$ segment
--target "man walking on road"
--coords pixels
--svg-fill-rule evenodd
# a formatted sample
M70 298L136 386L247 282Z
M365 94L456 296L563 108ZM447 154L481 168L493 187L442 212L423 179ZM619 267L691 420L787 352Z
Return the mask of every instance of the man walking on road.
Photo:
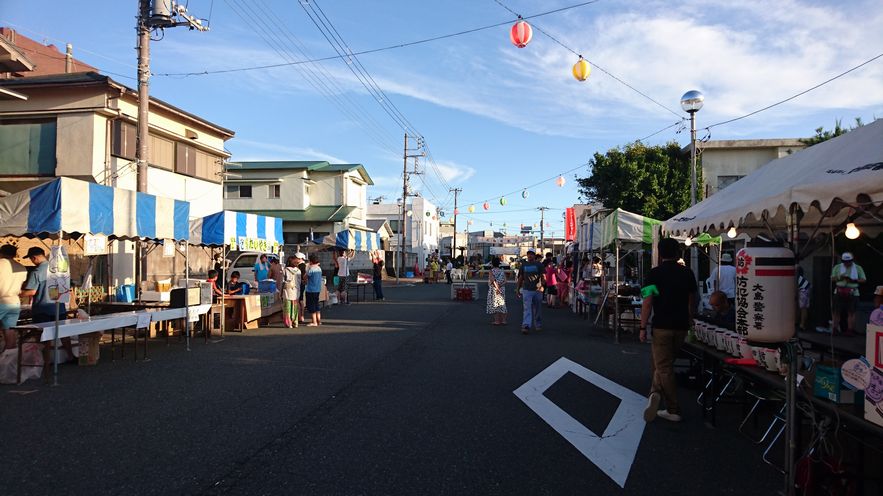
M535 330L539 331L542 327L541 312L543 292L543 265L536 260L536 252L530 249L527 253L527 262L524 263L518 275L516 291L516 297L523 298L523 310L522 333L527 335L533 324Z
M680 409L678 403L673 363L691 325L697 299L697 288L696 279L691 269L677 264L680 253L680 247L677 241L668 237L657 244L661 263L651 270L642 291L643 300L639 338L643 343L647 339L647 325L652 309L653 319L653 337L651 346L652 358L651 366L652 382L648 405L644 412L644 420L649 423L658 416L673 422L681 421ZM659 410L660 402L664 398L667 409Z

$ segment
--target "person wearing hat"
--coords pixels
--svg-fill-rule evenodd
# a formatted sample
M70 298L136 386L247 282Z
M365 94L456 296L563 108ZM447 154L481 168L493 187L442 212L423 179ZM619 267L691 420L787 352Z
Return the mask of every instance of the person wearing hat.
M871 314L869 323L873 325L883 326L883 284L876 287L874 294L874 309Z
M5 341L4 349L12 349L17 347L15 332L9 330L17 324L20 313L20 293L27 277L27 269L13 259L17 256L17 248L13 245L8 244L0 247L0 329Z
M32 323L41 323L55 321L56 301L51 298L48 283L48 275L49 263L45 252L42 248L34 246L29 249L25 257L35 265L35 269L29 273L23 289L20 295L32 297L31 307ZM62 338L61 345L68 353L71 360L74 356L70 338ZM64 320L67 311L65 303L59 303L59 317Z
M844 252L841 257L841 263L834 266L831 275L831 279L834 284L834 292L832 332L836 334L840 331L841 316L844 310L847 314L847 330L843 334L847 336L855 336L855 313L859 295L858 285L866 282L866 277L863 268L854 262L853 254L849 252Z
M717 291L723 292L729 301L730 306L735 306L736 286L736 268L732 265L733 259L731 253L722 253L717 270L713 272L706 282L707 286L712 292Z
M523 298L523 307L522 334L528 334L532 325L536 331L541 330L542 326L541 312L543 296L543 278L544 268L542 264L536 260L536 252L532 249L527 251L527 260L522 266L518 276L516 287L516 298Z

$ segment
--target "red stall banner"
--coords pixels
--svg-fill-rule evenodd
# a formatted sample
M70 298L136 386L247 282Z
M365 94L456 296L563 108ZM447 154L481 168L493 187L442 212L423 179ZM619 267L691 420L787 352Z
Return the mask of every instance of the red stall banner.
M576 229L575 208L566 208L565 225L565 241L574 241L576 233Z

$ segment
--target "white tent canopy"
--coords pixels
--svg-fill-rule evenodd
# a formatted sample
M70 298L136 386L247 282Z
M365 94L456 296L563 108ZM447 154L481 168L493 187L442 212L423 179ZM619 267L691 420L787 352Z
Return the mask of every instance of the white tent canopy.
M733 227L749 230L768 226L781 227L787 225L790 207L795 206L804 214L800 222L805 226L820 224L838 225L846 221L848 210L842 207L873 207L883 202L883 118L852 130L845 134L790 155L770 162L709 198L697 204L663 223L663 230L671 234L719 233Z

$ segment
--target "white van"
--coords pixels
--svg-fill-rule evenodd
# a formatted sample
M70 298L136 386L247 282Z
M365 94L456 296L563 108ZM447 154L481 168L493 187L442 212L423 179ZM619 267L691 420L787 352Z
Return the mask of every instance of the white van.
M227 264L228 268L226 274L228 282L230 275L234 271L240 272L240 281L246 282L253 287L257 287L257 282L255 281L254 266L258 262L261 255L266 255L268 258L268 262L272 260L279 260L278 254L269 253L250 252L244 251L232 251L227 254Z

